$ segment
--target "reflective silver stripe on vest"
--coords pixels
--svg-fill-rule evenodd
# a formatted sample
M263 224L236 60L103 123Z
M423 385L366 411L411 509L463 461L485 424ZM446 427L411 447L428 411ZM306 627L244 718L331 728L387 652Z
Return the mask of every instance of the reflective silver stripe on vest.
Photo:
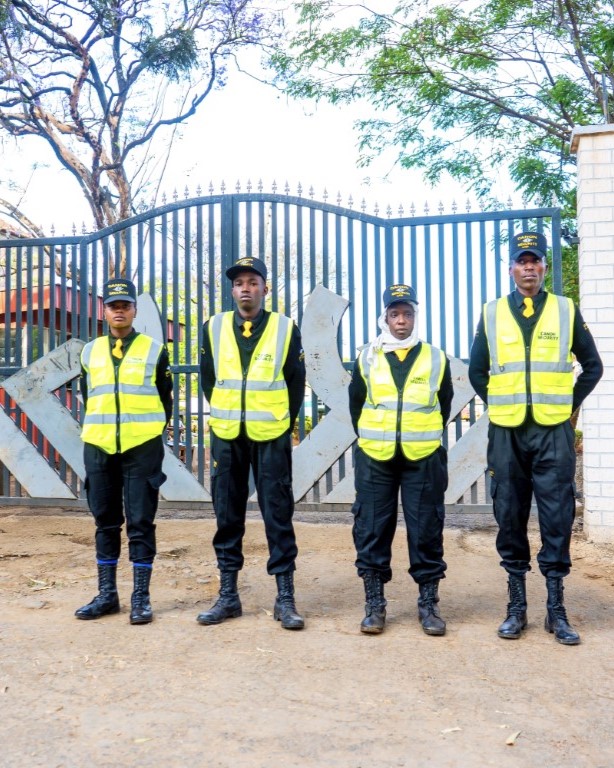
M94 342L92 341L86 345L82 351L81 361L84 368L89 368L90 359Z
M119 417L119 422L124 423L139 422L143 423L152 422L162 422L166 420L161 413L135 414L131 414L121 413ZM87 424L116 424L118 420L117 413L110 414L88 414L87 419Z
M562 405L568 405L572 404L573 400L572 394L566 395L552 395L543 393L541 394L532 394L532 404L539 404Z
M253 391L271 391L285 389L286 385L285 380L269 382L257 381L253 381L248 379L245 383L245 389ZM233 390L241 389L243 385L243 381L234 379L225 379L223 380L216 380L216 388L220 389Z
M158 395L158 390L156 386L146 384L138 385L129 385L120 383L118 386L118 391L120 394L133 395ZM115 390L115 385L99 385L101 386L88 388L88 396L90 397L101 396L109 394L114 394Z
M440 410L438 403L432 406L425 406L414 403L409 403L404 401L400 409L404 412L419 412L429 414ZM376 405L366 400L363 406L363 410L384 410L397 411L398 407L398 401L389 401L381 402Z
M500 368L498 359L497 338L497 324L496 319L497 301L493 301L488 304L486 308L486 330L487 340L492 339L493 343L488 345L491 359L491 375L495 375L496 373L500 372ZM525 370L525 362L512 364L514 367L510 367L510 371ZM520 364L520 368L516 367ZM490 394L489 399L490 402Z
M211 408L210 413L210 417L226 420L236 421L241 419L241 411L232 409L227 410L216 408ZM267 411L262 412L250 411L245 414L245 421L253 422L274 421L279 421L271 412ZM289 413L288 410L281 420L283 420L289 417Z
M215 314L211 320L211 332L215 371L217 372L219 369L220 341L221 337L222 326L224 318L227 313Z
M560 363L531 362L531 371L535 372L570 373L573 369L573 363L565 361Z
M560 328L560 334L559 357L561 361L566 360L570 349L571 332L569 304L567 298L560 296L556 296L559 308ZM568 370L572 369L571 364Z
M410 443L436 441L441 439L441 432L439 430L430 432L401 432L401 442ZM374 440L380 442L397 442L396 432L384 432L376 430L366 429L360 429L359 433L361 438Z
M489 405L510 405L527 404L527 395L525 391L524 393L520 393L501 395L494 395L490 393L488 395L488 399Z

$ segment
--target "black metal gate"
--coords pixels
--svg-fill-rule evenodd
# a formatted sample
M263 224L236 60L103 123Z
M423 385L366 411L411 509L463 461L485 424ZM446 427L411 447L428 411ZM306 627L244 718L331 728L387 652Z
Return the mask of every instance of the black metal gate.
M206 407L198 383L199 337L203 321L211 314L231 307L230 283L223 276L226 268L241 256L257 256L266 262L271 276L267 308L290 314L300 326L307 297L319 283L351 301L338 332L338 353L348 368L358 347L376 334L382 292L389 283L406 282L416 287L422 310L421 337L443 348L451 356L466 360L482 303L509 292L507 244L512 233L528 228L544 231L552 245L553 291L562 293L560 218L559 209L514 210L429 216L379 216L301 197L260 192L214 195L174 202L90 235L26 240L0 240L0 380L8 377L74 336L87 340L103 332L101 286L108 277L124 274L156 300L166 332L175 382L175 410L173 418L174 452L190 466L200 483L206 486ZM18 405L3 397L0 404L79 495L81 488L51 446L21 414ZM308 392L299 427L299 440L323 414L316 395ZM27 495L0 463L1 496ZM58 394L79 419L79 406L75 384L65 386Z

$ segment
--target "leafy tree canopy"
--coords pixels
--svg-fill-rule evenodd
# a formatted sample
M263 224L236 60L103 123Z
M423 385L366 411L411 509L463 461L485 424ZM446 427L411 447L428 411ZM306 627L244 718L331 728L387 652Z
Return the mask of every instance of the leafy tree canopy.
M154 169L163 174L166 151L159 139L170 140L180 124L194 115L212 89L224 85L225 60L246 45L267 45L274 37L275 25L249 0L86 0L76 3L69 0L0 0L0 134L41 139L50 146L58 162L75 177L91 209L96 226L100 228L130 216Z
M469 185L479 197L487 199L493 180L503 167L527 200L542 205L562 206L569 217L575 216L575 162L569 151L570 134L575 126L614 121L614 4L597 0L465 0L438 2L430 0L398 0L394 8L385 0L371 0L371 6L332 0L312 0L295 4L299 26L284 48L271 59L282 87L295 98L325 99L339 105L362 99L376 108L377 117L358 122L362 165L384 150L395 146L401 167L420 169L428 181L436 184L446 172Z

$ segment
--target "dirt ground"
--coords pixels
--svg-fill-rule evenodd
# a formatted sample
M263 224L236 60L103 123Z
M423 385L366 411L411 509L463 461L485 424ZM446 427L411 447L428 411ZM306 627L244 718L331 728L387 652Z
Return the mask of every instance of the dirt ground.
M212 520L158 519L159 553L152 583L155 622L134 628L127 623L132 574L124 558L120 568L121 614L91 622L76 621L72 612L96 593L91 520L85 516L35 516L22 510L0 510L0 765L12 768L37 767L197 766L249 768L305 767L472 766L610 768L614 765L613 691L614 667L614 548L591 544L578 532L573 541L574 569L565 586L568 610L584 641L577 647L561 647L543 628L545 585L537 572L528 575L529 627L521 641L502 641L495 634L506 604L505 578L494 550L494 530L446 530L447 579L441 584L442 612L449 625L445 638L424 636L416 617L416 588L408 577L403 530L397 532L393 580L387 589L389 625L382 636L364 636L357 630L363 614L362 584L355 576L350 528L346 521L330 524L296 523L300 550L297 575L297 602L308 623L304 632L286 632L272 618L274 580L265 574L266 550L261 521L249 520L246 541L246 565L239 580L245 615L217 627L200 627L194 618L216 595L218 582L211 542L214 525Z

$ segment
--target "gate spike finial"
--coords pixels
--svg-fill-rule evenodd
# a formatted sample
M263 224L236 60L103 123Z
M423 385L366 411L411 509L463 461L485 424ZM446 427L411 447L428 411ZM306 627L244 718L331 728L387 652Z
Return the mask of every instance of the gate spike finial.
M303 188L301 183L299 180L297 187L297 195L299 198L302 197Z
M337 206L341 206L342 201L342 197L340 191L338 190L337 196L336 200Z
M275 194L277 191L277 185L276 180L273 180L272 187L271 186L273 194Z
M428 215L430 211L428 201L426 201L424 207L424 211L425 215Z
M261 178L260 177L257 188L259 193L262 193L263 189L263 182Z
M438 211L439 215L443 215L444 211L444 206L442 201L440 199L438 206Z
M252 184L251 179L248 179L246 187L248 193L251 193L252 188Z
M287 197L289 195L290 191L290 187L288 181L286 180L284 188L284 193Z
M386 210L386 214L387 218L391 218L392 214L392 209L390 204L387 204Z
M197 197L201 197L202 195L202 189L200 183L197 185L196 192Z
M187 185L187 183L184 188L184 199L188 199L190 195L189 194L189 189Z
M416 209L414 202L412 201L411 205L410 206L410 215L411 217L415 217Z
M165 205L166 205L167 199L166 192L163 192L161 198L162 204Z
M309 195L311 199L313 199L315 194L315 192L313 186L310 186L309 191Z
M472 208L471 203L469 199L467 196L465 208L467 213L470 213Z
M458 209L457 202L454 200L453 199L451 208L453 213L456 214Z
M367 205L365 199L364 196L361 202L361 210L364 214L366 211Z
M210 179L208 191L209 189L209 194L211 197L214 193L214 186L212 180L211 181Z
M237 194L240 193L241 189L241 185L239 180L237 180L235 187L236 192Z
M399 217L403 217L404 211L404 209L402 203L400 203L398 209L398 213Z
M324 188L323 197L324 202L326 203L328 199L328 193L326 188Z
M379 204L376 200L376 202L374 206L374 212L376 216L379 215L380 207L379 209Z
M353 197L350 193L348 200L348 208L351 209L353 208L354 200L353 201Z
M173 191L173 201L176 202L178 201L178 193L176 187L175 187Z
M513 202L511 196L509 196L507 202L507 206L508 210L511 210L513 206Z

